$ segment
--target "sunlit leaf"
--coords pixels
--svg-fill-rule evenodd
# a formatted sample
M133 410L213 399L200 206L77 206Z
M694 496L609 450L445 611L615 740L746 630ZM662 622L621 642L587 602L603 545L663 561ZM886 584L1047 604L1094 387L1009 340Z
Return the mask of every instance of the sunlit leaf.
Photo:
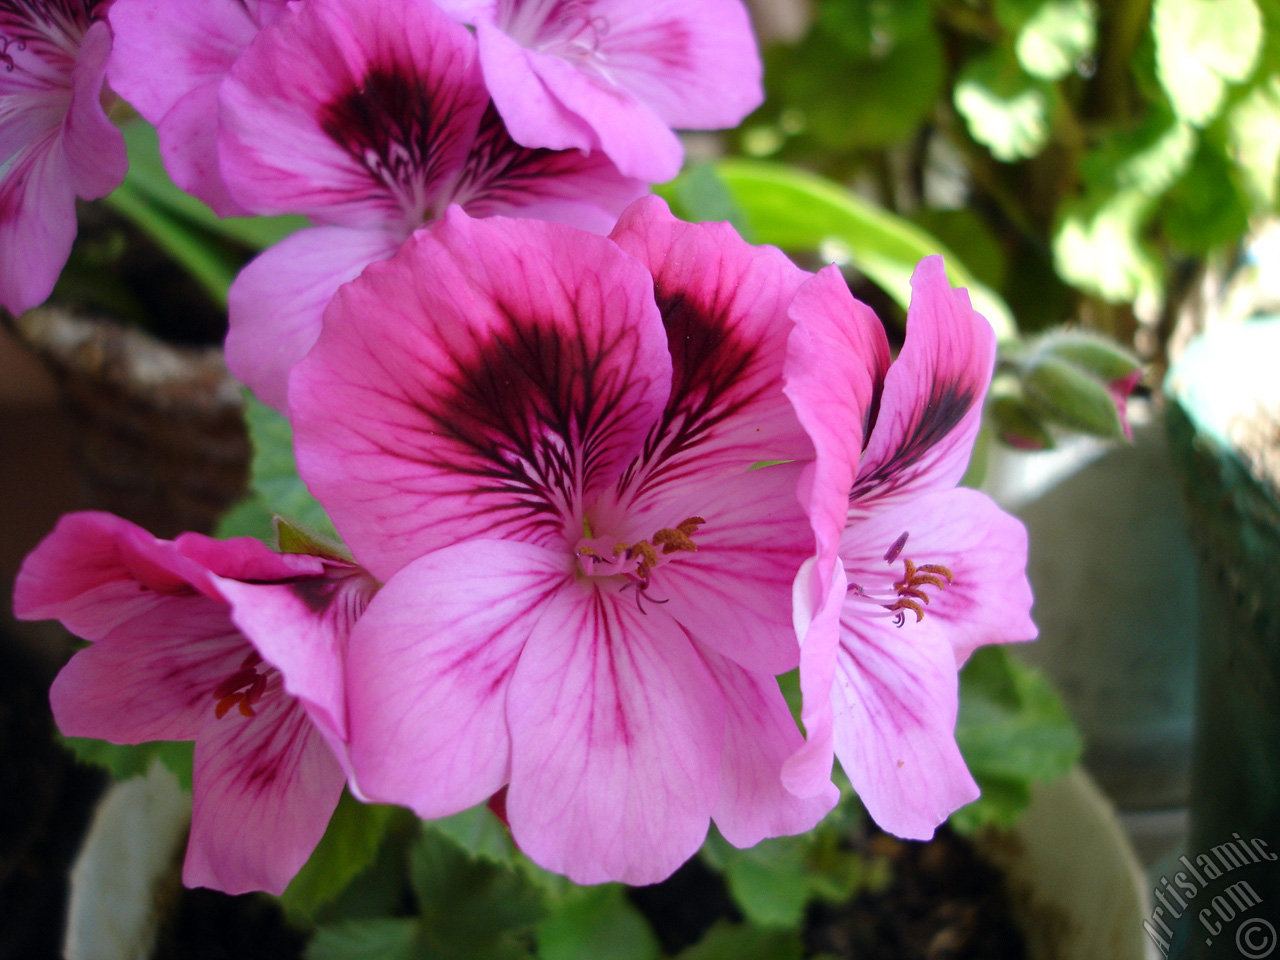
M1031 76L1050 81L1057 80L1072 72L1080 60L1092 52L1096 37L1096 24L1097 12L1091 0L1047 0L1016 35L1015 50L1019 64Z
M1050 98L1041 81L1035 80L1022 71L1011 57L999 52L990 56L970 61L955 85L954 102L957 110L965 119L970 135L978 142L986 146L998 160L1009 162L1036 156L1048 141Z
M1157 59L1157 75L1177 114L1189 123L1202 127L1214 118L1222 104L1228 83L1238 83L1247 79L1254 69L1262 44L1262 17L1255 0L1155 0L1152 17Z

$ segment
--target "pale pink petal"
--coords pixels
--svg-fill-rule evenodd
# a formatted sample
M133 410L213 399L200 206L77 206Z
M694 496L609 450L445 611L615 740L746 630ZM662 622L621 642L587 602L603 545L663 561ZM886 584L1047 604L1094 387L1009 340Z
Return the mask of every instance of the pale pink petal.
M299 700L331 744L347 740L347 718L344 685L346 652L351 631L377 590L377 583L357 568L331 564L323 576L303 578L280 584L243 582L219 577L215 582L219 592L231 606L230 617L261 656L283 674L285 692Z
M953 652L940 627L928 620L916 625L909 638L888 620L867 620L857 604L846 604L833 693L835 751L852 785L873 819L887 832L908 839L927 840L953 811L977 798L980 793L957 747L954 731L958 705L958 680Z
M812 569L818 561L812 558L802 568L795 581L793 614L801 648L799 680L802 697L801 717L805 731L805 741L784 764L782 774L784 784L791 793L804 798L820 795L831 781L834 752L834 720L832 687L835 681L837 653L839 649L840 620L845 602L847 585L843 568L838 559L833 561L831 571L820 575ZM826 593L815 606L811 584L815 582L827 583Z
M725 739L721 763L720 790L712 816L722 835L736 847L751 847L764 838L801 833L813 828L839 801L839 791L829 780L817 794L802 800L782 786L782 764L804 744L775 677L749 672L707 650L704 656L723 694L726 708Z
M183 874L185 885L210 887L233 895L261 889L278 896L309 857L322 836L340 797L345 778L341 767L323 738L294 699L276 691L257 703L256 717L245 717L234 709L221 718L209 717L196 743L192 825Z
M224 603L199 596L154 597L152 606L139 616L115 628L110 634L76 653L54 680L49 694L54 717L65 736L93 737L117 743L138 743L154 740L189 740L195 738L206 716L212 716L216 706L215 689L237 669L251 649L233 625Z
M722 471L714 472L708 481L664 486L646 509L631 513L623 540L649 539L659 529L672 527L695 515L705 521L692 536L697 552L679 551L665 556L643 598L660 604L692 636L744 668L774 675L795 668L800 657L791 614L792 583L803 561L814 552L811 529L795 495L799 465L782 464L726 476Z
M759 461L810 458L814 452L781 388L787 339L793 327L786 311L808 274L796 267L777 248L748 246L728 224L688 224L673 217L662 200L653 196L636 202L624 213L612 235L620 247L646 265L653 274L656 301L661 312L673 361L673 386L647 472L641 473L641 491L662 484L677 484L696 474L706 479L718 466L729 465L735 470Z
M763 101L762 67L748 13L741 0L647 0L641 5L628 0L595 0L590 12L601 24L598 52L611 81L634 94L668 124L679 129L715 129L735 127Z
M642 613L626 594L574 580L552 599L527 642L511 681L507 710L512 746L507 812L515 841L534 861L581 884L616 881L642 885L666 878L701 846L717 796L724 729L723 694L683 630L659 608Z
M457 182L447 191L451 201L462 206L472 216L481 217L504 214L563 223L603 234L611 231L624 207L649 191L645 182L623 176L603 152L557 151L524 148L512 140L492 103L487 109L472 148Z
M236 377L251 388L259 399L283 412L287 404L287 380L290 369L312 348L320 333L324 312L339 287L361 274L367 264L390 257L399 247L399 238L382 230L363 230L340 227L318 227L296 232L258 256L241 271L230 289L228 300L229 330L225 346L228 366Z
M447 816L487 799L507 782L511 765L507 718L509 681L524 645L549 602L571 577L569 558L530 544L496 541L472 541L429 554L406 567L382 588L352 631L349 654L350 753L356 781L365 797L407 805L424 818Z
M461 540L488 535L562 544L582 537L581 499L607 485L638 451L668 392L670 361L646 270L606 239L558 225L498 218L473 221L454 207L443 221L411 238L393 259L376 265L339 291L326 316L324 334L290 379L299 470L360 562L383 580L417 556Z
M76 194L85 199L97 199L111 192L123 181L127 168L127 159L122 132L106 117L101 100L108 58L112 51L112 35L106 23L97 22L90 25L82 40L72 75L72 96L63 131L62 146L66 153L69 175Z
M954 578L943 589L931 583L921 588L930 602L920 601L925 620L938 621L960 664L981 644L1031 640L1038 632L1029 615L1033 600L1027 576L1027 534L1022 522L1000 510L986 495L970 489L958 488L926 494L900 507L851 521L840 546L849 579L872 593L892 594L892 584L905 575L904 559L909 559L918 567L925 564L944 566ZM908 610L900 632L905 642L910 642L916 616ZM891 562L883 558L897 544L898 552Z
M603 150L624 174L649 182L666 182L679 172L684 150L669 125L630 91L616 86L555 55L524 48L492 24L481 22L477 29L484 80L514 140L527 146L561 149Z
M789 311L796 325L788 340L785 392L816 449L816 459L806 466L800 482L800 498L812 520L820 561L815 570L831 571L848 512L849 500L862 449L879 401L879 390L890 362L888 342L880 322L866 305L853 298L839 269L831 265L800 287ZM814 598L826 595L827 583L814 583Z
M206 202L218 215L231 216L247 212L230 195L222 178L217 157L218 113L218 87L237 58L258 33L259 25L241 0L116 0L109 14L116 41L109 69L112 87L158 129L164 165L176 184Z
M996 348L995 335L986 320L972 309L966 290L950 288L940 256L922 259L913 276L905 345L886 376L879 414L866 447L852 494L852 509L867 513L906 501L925 492L953 487L964 473L981 419L982 401L991 378Z
M0 177L0 251L0 305L14 314L19 314L47 299L69 255L76 231L75 198L66 156L55 133L15 157Z
M263 31L237 62L220 90L223 123L219 141L223 173L236 199L257 213L299 212L328 224L399 229L403 235L427 217L437 196L462 167L487 101L470 34L431 4L412 0L312 0L290 8L271 30Z

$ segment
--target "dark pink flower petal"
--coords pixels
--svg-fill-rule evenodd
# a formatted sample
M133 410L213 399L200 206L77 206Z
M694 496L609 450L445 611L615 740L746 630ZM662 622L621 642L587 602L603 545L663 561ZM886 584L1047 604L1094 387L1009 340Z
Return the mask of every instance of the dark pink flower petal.
M516 842L535 862L583 884L613 880L642 885L663 879L701 846L717 798L724 729L723 694L681 626L659 608L642 612L626 594L572 580L550 600L534 627L511 680L507 709L512 746L507 812Z
M165 167L176 184L206 202L218 215L229 216L247 212L231 198L220 172L217 153L218 86L261 28L261 21L242 0L114 0L109 15L115 38L115 53L109 66L110 85L158 129Z
M958 488L926 494L907 504L866 517L853 518L844 533L840 551L849 581L859 585L868 594L897 598L893 585L906 579L906 562L919 569L929 565L945 568L947 575L938 575L938 582L921 581L916 592L901 594L917 602L923 620L936 621L955 651L959 665L980 645L1033 639L1038 632L1029 614L1033 599L1026 574L1027 536L1023 523L999 509L988 497L978 491ZM915 613L908 608L899 634L908 643L917 624ZM883 608L864 601L863 610L880 615ZM884 557L896 544L899 552L891 562Z
M996 348L995 336L986 320L972 309L966 291L950 288L940 256L923 259L912 278L913 295L908 311L906 344L886 376L879 413L864 452L851 495L852 510L869 512L907 501L923 493L953 487L964 473L981 419L982 401L991 378Z
M351 631L375 594L379 584L357 567L330 563L323 576L302 578L283 583L254 583L216 577L215 587L231 607L231 618L261 656L283 674L285 692L303 703L309 715L339 753L348 736L345 694L345 662Z
M827 779L817 794L802 800L783 787L782 772L784 762L804 745L774 676L749 672L708 651L705 658L723 694L726 709L725 742L721 761L720 790L712 816L722 835L736 847L751 847L764 838L801 833L813 828L839 800L839 790Z
M262 32L236 63L221 89L223 125L220 136L223 173L235 197L256 213L301 213L325 224L389 229L403 236L443 208L442 190L463 166L487 102L471 36L431 4L407 0L311 0L290 9L271 30Z
M349 658L351 757L356 780L364 796L407 805L424 818L449 815L479 803L500 789L510 777L510 736L507 716L509 682L524 645L551 599L572 576L565 558L528 543L472 540L428 555L404 568L379 592L353 633Z
M561 0L546 3L520 0L483 4L452 0L444 5L454 15L476 25L485 79L514 138L530 146L603 150L628 174L657 183L677 174L683 153L670 127L707 129L734 126L762 101L761 68L745 7L737 0L709 0L696 4L665 0L638 5L617 0Z
M806 467L800 483L800 498L810 515L817 543L819 562L813 568L821 573L830 572L848 512L849 499L864 444L877 411L880 388L890 364L889 346L882 326L870 308L853 298L838 268L831 265L800 287L789 312L796 325L788 340L785 392L816 449L816 459ZM813 599L824 596L828 585L821 577L814 585Z
M510 135L492 104L488 105L463 169L447 192L450 201L463 207L472 216L515 215L565 224L603 234L610 232L623 208L649 191L646 182L622 175L605 154L595 151L530 149L519 145Z
M704 644L744 668L773 675L795 668L799 656L790 609L795 573L814 548L809 526L795 494L799 465L782 464L728 476L714 470L709 480L664 485L645 509L636 509L631 515L628 540L646 537L667 524L662 518L699 516L705 521L692 537L697 551L673 553L661 567L644 599L664 603L663 609Z
M927 840L952 812L980 795L956 744L954 730L958 706L958 682L953 651L940 626L929 620L916 625L908 643L890 620L869 620L845 606L833 693L835 751L855 791L875 821L886 831L908 839Z
M649 466L635 477L636 496L643 501L644 491L660 484L677 484L693 473L708 478L719 465L729 466L733 473L757 461L808 458L814 453L781 389L787 339L793 325L787 314L792 298L809 275L796 267L776 248L748 246L728 224L688 224L675 218L657 197L638 201L625 212L611 236L621 248L645 264L653 275L654 293L665 326L673 363L673 384L662 422L646 454Z
M439 225L415 235L394 259L369 267L361 277L341 289L330 308L320 341L291 377L290 405L295 423L299 469L358 559L383 580L417 557L461 539L495 537L574 544L582 535L581 500L615 481L621 467L637 454L668 393L670 361L646 270L605 238L537 221L471 220L455 208Z
M400 247L398 239L384 231L319 226L297 232L259 255L242 270L232 285L228 299L229 330L225 346L228 367L237 378L251 388L259 399L283 412L287 404L287 377L294 364L309 352L320 333L324 311L339 287L359 275L369 263L388 258Z
M187 886L207 886L235 895L260 889L279 896L319 843L340 798L345 778L340 763L298 702L287 696L268 694L258 706L256 716L247 719L234 709L220 718L209 716L196 742L192 826L182 878Z
M98 198L120 184L126 164L122 135L106 119L100 99L112 37L101 17L102 5L97 3L66 5L24 2L0 6L0 251L0 305L17 314L46 300L67 258L75 233L75 197Z

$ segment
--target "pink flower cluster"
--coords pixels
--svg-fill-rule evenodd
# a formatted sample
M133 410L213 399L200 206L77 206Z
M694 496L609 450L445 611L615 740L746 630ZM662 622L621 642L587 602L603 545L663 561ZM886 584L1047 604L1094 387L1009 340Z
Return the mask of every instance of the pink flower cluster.
M185 880L231 891L282 889L319 840L345 781L361 799L405 805L425 819L454 814L502 792L513 839L536 862L582 883L660 881L698 850L712 822L736 846L812 828L838 800L831 764L837 756L870 813L893 833L921 839L978 791L954 743L958 668L977 645L1031 639L1025 531L978 492L954 488L969 459L994 361L994 334L932 257L917 268L905 346L894 363L881 325L832 268L812 276L774 249L750 247L725 224L684 224L643 189L680 165L672 127L735 124L759 99L759 65L739 0L441 0L114 0L111 85L157 125L173 178L223 212L304 213L315 223L250 263L232 290L229 360L240 376L293 421L298 469L350 550L301 555L189 534L167 543L106 514L70 515L26 561L16 588L18 616L58 619L92 644L73 656L52 689L54 715L65 733L114 740L195 739L195 809ZM802 735L776 679L798 667L804 700Z

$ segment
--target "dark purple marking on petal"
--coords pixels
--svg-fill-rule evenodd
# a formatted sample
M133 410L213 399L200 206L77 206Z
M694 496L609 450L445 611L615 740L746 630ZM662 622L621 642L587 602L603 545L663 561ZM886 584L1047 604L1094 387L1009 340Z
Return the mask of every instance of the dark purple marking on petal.
M447 171L442 169L442 159L450 155L453 144L467 132L455 119L456 102L436 95L427 78L410 74L400 64L373 65L358 85L320 108L320 128L365 168L376 182L392 192L402 208L422 218L433 198L429 195Z
M719 425L758 399L764 391L763 385L746 391L740 386L756 372L763 361L760 343L747 341L730 323L731 304L735 291L717 287L707 299L695 299L685 291L664 289L659 279L655 295L667 334L673 362L673 390L660 422L648 436L643 456L632 470L638 470L641 463L654 465L642 483L642 489L666 479L675 459L701 443ZM632 479L630 470L622 485Z
M901 444L892 454L868 472L857 477L849 499L854 502L869 492L883 493L906 484L927 467L925 459L928 452L958 426L977 401L978 394L960 383L950 382L936 385L936 390L917 420L908 428Z
M611 371L611 354L634 345L626 331L617 331L613 340L594 346L573 333L516 316L518 311L498 304L508 322L469 358L441 375L447 387L417 401L427 420L418 430L431 437L444 439L457 445L432 443L421 451L421 462L443 471L477 478L473 493L498 495L486 500L477 512L494 515L489 532L506 525L527 525L544 532L563 533L565 519L577 510L581 493L593 486L602 467L614 458L614 429L628 409L625 387Z

